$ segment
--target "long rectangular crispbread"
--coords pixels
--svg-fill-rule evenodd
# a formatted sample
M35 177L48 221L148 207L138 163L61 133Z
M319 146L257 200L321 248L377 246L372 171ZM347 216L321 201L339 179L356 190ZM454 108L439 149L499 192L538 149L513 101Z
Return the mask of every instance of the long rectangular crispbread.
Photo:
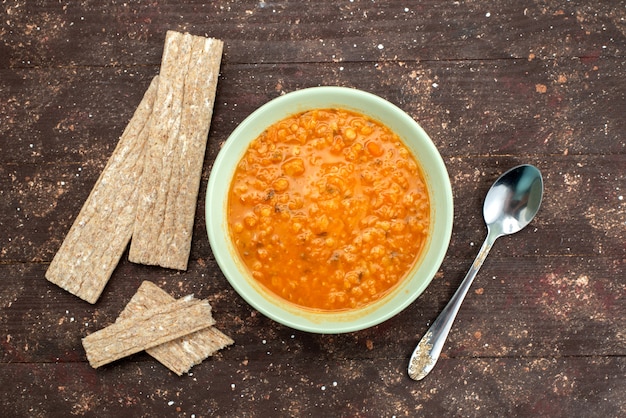
M119 321L109 326L89 335L82 340L90 365L96 368L132 354L157 346L210 326L215 323L211 315L211 308L208 301L195 299L189 296L170 303L160 305Z
M186 372L192 367L226 346L233 344L233 340L215 327L211 326L180 338L146 350L149 354L179 376ZM157 306L172 303L176 299L150 281L145 280L117 319L121 320L133 317Z
M129 261L181 270L186 270L190 252L194 220L204 157L215 96L223 46L222 40L167 31L160 72L158 90L154 105L144 169L139 185L139 196L134 229L130 248Z
M142 173L144 152L147 142L149 121L157 91L158 76L153 79L142 100L128 124L110 158L46 272L45 277L51 282L92 304L96 302L125 250L132 234L135 217L135 209L138 195L136 185Z

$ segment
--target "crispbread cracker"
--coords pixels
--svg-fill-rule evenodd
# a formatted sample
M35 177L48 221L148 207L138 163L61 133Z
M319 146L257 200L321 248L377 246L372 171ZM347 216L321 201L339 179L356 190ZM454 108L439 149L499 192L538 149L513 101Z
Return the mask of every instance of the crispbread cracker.
M139 183L139 196L135 223L129 256L129 261L181 270L186 270L190 252L193 227L202 168L212 113L223 46L221 40L168 31L166 36L157 95L153 109L153 122L150 126L150 132L143 174Z
M233 344L233 340L215 327L211 326L180 338L146 350L149 354L179 376L186 372L192 367L226 346ZM156 306L171 303L176 300L152 282L144 281L118 318L119 321L144 312Z
M127 126L110 158L46 272L45 277L51 282L92 304L96 302L125 250L130 239L135 219L135 208L138 195L136 185L142 173L144 149L147 142L149 120L157 90L157 76L152 81L136 111Z
M119 321L109 326L89 335L82 340L90 365L96 368L127 356L159 345L213 325L214 321L211 315L211 308L208 301L195 299L189 296L167 304L161 304L157 307L145 310L141 313Z

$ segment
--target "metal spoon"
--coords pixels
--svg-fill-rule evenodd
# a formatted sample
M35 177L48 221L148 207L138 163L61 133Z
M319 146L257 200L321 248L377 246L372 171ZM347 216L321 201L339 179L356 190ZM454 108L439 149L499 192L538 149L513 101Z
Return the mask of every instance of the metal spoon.
M499 237L517 232L529 224L539 210L543 193L543 181L540 171L532 165L520 165L509 170L499 177L487 194L485 200L483 208L483 214L488 230L487 236L474 262L460 286L444 309L423 337L415 349L409 361L408 374L413 380L421 380L434 368L457 313L477 273L496 239Z

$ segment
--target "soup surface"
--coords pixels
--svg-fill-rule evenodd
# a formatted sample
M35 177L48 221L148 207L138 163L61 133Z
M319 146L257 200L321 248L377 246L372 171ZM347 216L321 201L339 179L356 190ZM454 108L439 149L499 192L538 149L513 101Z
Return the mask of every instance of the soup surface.
M241 259L255 279L272 292L288 301L301 306L322 310L340 310L360 308L377 300L394 288L412 268L424 247L429 228L429 198L422 172L414 157L397 135L385 126L361 114L342 109L317 109L294 115L273 125L252 142L239 163L230 186L228 206L228 217L231 237Z

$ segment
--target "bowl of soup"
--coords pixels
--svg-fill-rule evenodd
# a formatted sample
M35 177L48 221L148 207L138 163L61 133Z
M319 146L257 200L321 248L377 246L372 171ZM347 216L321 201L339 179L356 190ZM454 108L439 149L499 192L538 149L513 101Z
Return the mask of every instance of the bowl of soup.
M315 87L292 92L270 101L252 113L231 134L218 154L210 174L205 203L207 231L214 257L227 280L242 298L264 315L291 328L316 333L345 333L372 327L396 315L419 297L436 274L447 251L452 229L453 205L451 186L445 165L433 142L415 120L395 105L371 93L344 87Z

